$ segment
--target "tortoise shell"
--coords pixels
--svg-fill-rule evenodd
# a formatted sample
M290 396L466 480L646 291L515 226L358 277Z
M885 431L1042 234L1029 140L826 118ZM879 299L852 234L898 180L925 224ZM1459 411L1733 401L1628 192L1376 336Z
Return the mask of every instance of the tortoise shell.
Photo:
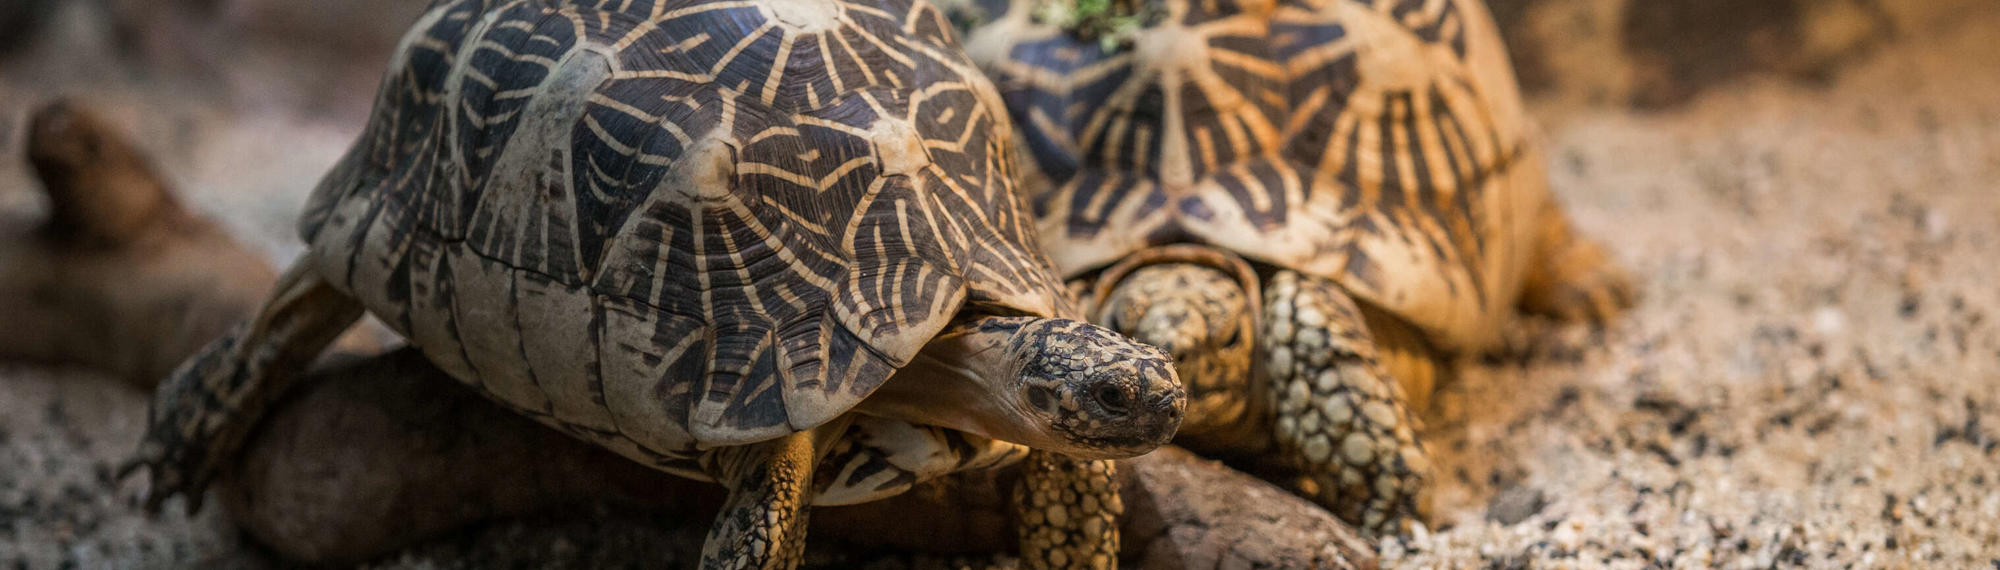
M1013 190L1008 122L993 88L962 55L944 14L922 2L870 0L552 2L459 0L436 3L399 44L364 134L314 192L299 226L316 268L453 376L528 416L661 467L680 466L701 449L767 440L827 422L866 398L968 304L1011 314L1046 316L1075 312L1037 245L1031 219Z
M1489 346L1518 296L1548 192L1504 47L1485 7L1471 0L1298 0L1219 2L1168 0L1151 4L1144 29L1124 45L1077 36L1038 19L1030 3L979 3L994 19L968 40L968 50L997 83L1033 163L1024 174L1043 242L1066 279L1086 275L1146 247L1190 241L1225 248L1257 262L1335 279L1357 296L1407 319L1435 338L1457 347Z

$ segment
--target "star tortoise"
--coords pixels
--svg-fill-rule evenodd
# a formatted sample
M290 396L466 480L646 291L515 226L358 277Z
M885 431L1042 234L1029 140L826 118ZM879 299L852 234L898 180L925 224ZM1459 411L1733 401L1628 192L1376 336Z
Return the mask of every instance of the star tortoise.
M447 0L435 4L400 42L360 139L315 188L298 225L309 251L286 272L257 317L186 362L161 385L138 457L124 469L151 471L150 509L174 493L198 494L264 411L331 340L366 312L398 331L445 372L519 413L659 469L720 482L731 491L704 548L703 567L782 568L798 564L807 503L867 500L939 474L1020 458L1016 444L1032 448L1018 503L1023 555L1032 566L1115 564L1117 499L1108 460L1146 453L1172 438L1186 397L1164 352L1086 322L1038 247L1032 219L1014 190L1009 124L996 92L962 54L944 14L920 0L596 2Z
M1632 288L1599 247L1578 238L1552 196L1503 46L1485 7L1471 0L1170 0L1111 2L1088 14L988 0L964 5L961 21L975 22L966 48L999 87L1028 154L1023 186L1039 219L1039 233L1062 275L1094 301L1093 321L1170 351L1190 392L1190 412L1179 441L1203 452L1238 457L1370 532L1392 531L1425 509L1421 496L1431 469L1413 417L1448 370L1447 354L1495 348L1505 324L1520 310L1575 319L1607 319L1632 302Z

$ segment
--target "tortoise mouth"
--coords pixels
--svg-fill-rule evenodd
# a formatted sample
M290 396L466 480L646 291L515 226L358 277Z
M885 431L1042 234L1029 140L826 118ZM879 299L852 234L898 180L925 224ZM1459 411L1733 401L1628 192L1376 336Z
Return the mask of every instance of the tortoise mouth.
M1164 393L1154 395L1121 410L1105 409L1102 405L1091 415L1097 417L1097 421L1081 422L1064 430L1070 440L1083 449L1070 454L1087 459L1122 459L1146 454L1170 442L1177 433L1183 419L1186 400L1184 392L1177 387Z
M1061 405L1054 423L1059 434L1075 448L1064 452L1075 456L1096 459L1117 459L1142 455L1170 442L1176 435L1185 417L1186 392L1170 375L1170 369L1162 357L1158 363L1148 361L1132 367L1109 367L1087 372L1061 388Z

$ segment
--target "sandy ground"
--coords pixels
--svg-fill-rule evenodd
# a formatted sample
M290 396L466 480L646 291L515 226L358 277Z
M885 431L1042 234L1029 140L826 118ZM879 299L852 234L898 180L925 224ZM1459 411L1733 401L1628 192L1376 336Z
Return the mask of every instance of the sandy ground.
M1588 232L1609 242L1645 284L1648 296L1632 317L1601 339L1560 334L1525 363L1479 366L1433 410L1439 463L1454 472L1439 503L1458 507L1451 529L1384 549L1397 566L1642 566L1661 561L1684 567L1987 567L2000 565L2000 438L1991 420L2000 408L2000 332L1990 318L2000 306L1993 261L2000 255L2000 86L2000 27L1991 13L1918 32L1841 74L1824 90L1755 79L1720 88L1680 110L1649 115L1547 105L1537 111L1552 134L1555 184Z
M1646 297L1630 318L1603 334L1526 324L1520 354L1472 360L1428 415L1441 474L1438 524L1410 539L1382 544L1389 567L2000 567L2000 287L2000 65L2000 7L1978 4L1920 17L1897 13L1892 39L1808 84L1758 72L1724 81L1666 110L1634 112L1567 91L1538 99L1557 187L1586 231L1608 243L1645 287ZM361 125L351 93L365 97L373 79L308 88L237 78L225 92L101 69L36 67L33 54L95 50L84 25L71 20L65 40L46 41L0 70L0 209L17 214L38 207L19 161L18 125L27 106L54 91L139 82L145 91L93 91L154 150L193 203L283 259L298 251L288 229L303 195ZM145 412L141 393L88 373L0 365L0 568L265 567L274 563L209 511L199 518L137 516L108 476L109 466L134 447ZM384 566L412 568L635 565L666 555L657 531L672 521L601 518L558 524L491 525L385 561Z

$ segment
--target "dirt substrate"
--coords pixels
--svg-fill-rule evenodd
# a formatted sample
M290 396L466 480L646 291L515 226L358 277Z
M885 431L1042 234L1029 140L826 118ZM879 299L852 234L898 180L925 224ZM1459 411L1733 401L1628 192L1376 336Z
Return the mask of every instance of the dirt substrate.
M1520 354L1471 361L1428 416L1441 476L1435 529L1381 545L1389 567L2000 567L2000 293L2000 59L2000 8L1895 21L1892 39L1810 85L1753 75L1735 78L1670 109L1641 113L1546 97L1536 110L1548 132L1556 186L1585 230L1607 243L1644 284L1646 297L1633 315L1603 335L1524 326ZM174 513L152 521L136 515L108 479L109 466L134 447L144 415L144 397L116 383L86 374L0 366L0 568L263 567L272 563L210 511L193 521ZM310 116L164 100L158 93L100 95L132 122L197 204L282 256L297 249L285 229L298 201L359 125L350 110ZM424 568L642 564L670 554L669 521L610 517L555 525L510 523L486 527L384 561L383 567ZM18 158L18 122L27 105L47 90L35 75L1 74L0 204L17 211L34 208Z
M1385 545L1387 561L1396 566L1674 566L1990 567L2000 558L2000 327L2000 267L2000 66L2000 27L1990 13L1904 32L1904 41L1844 71L1825 89L1754 79L1712 91L1683 109L1647 115L1548 105L1536 110L1552 135L1555 184L1587 231L1609 242L1645 284L1647 297L1632 317L1601 339L1559 330L1524 363L1479 364L1432 409L1433 445L1448 473L1438 504L1458 508L1443 521L1451 529Z

